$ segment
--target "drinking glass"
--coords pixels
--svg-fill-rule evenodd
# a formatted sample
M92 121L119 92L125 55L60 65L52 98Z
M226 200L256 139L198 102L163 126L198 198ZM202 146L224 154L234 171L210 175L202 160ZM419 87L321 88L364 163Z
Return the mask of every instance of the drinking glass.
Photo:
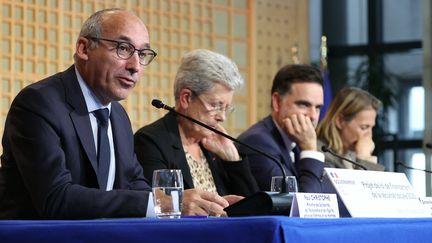
M286 186L287 192L291 193L295 193L299 191L298 190L296 178L295 176L287 176L286 179ZM274 192L280 192L281 190L283 176L274 176L272 177L271 186L271 191Z
M154 197L155 213L158 218L180 218L181 214L182 203L183 195L183 179L182 175L181 170L165 169L155 170L153 173L152 188Z

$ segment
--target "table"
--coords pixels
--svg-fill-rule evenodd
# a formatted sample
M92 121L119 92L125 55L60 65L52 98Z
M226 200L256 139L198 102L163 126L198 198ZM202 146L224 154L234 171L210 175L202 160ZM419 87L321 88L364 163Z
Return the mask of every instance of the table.
M265 216L261 217L209 218L156 219L146 218L111 219L85 220L0 220L0 242L136 242L203 242L207 243L218 242L226 243L231 242L331 242L431 242L432 238L432 218L411 218L405 219L383 218L351 218L329 219L311 219L291 218L283 216Z

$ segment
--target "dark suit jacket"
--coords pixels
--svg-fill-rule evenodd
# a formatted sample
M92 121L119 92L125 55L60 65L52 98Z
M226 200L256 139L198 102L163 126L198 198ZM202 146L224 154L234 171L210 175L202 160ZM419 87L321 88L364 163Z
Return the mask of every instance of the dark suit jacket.
M194 188L193 181L183 148L181 141L176 118L174 114L170 112L160 119L153 123L142 128L135 133L135 151L140 162L144 169L145 177L150 179L154 170L161 169L181 169L184 180L184 189ZM201 147L208 162L216 185L217 190L220 195L234 194L239 195L246 196L250 195L258 190L256 183L250 171L247 159L244 159L240 162L233 162L223 161L208 151Z
M239 136L239 140L245 143L261 150L277 158L283 165L288 175L292 175L297 176L299 192L309 192L322 193L321 179L323 174L324 163L318 160L306 158L300 160L298 154L294 165L290 155L291 148L287 148L284 143L280 133L273 121L271 115L255 124ZM252 172L261 190L270 191L271 179L274 176L282 176L281 170L274 161L241 145L240 152L248 155Z
M2 144L3 144L2 166L0 170L0 218L58 218L67 219L144 216L146 212L149 187L143 176L142 168L136 159L133 149L133 135L128 115L118 102L112 102L111 120L116 160L116 171L114 189L108 192L99 189L96 172L97 168L96 150L85 100L76 77L74 65L64 72L62 72L24 88L16 97L12 104L6 120Z

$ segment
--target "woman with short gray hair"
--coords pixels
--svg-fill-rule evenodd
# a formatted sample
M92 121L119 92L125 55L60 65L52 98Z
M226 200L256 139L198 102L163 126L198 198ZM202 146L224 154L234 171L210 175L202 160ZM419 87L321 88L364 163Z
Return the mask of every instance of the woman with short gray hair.
M138 130L135 135L135 150L139 160L143 167L146 178L151 179L153 171L159 169L182 169L185 189L195 188L221 195L231 204L240 200L244 196L250 195L257 191L258 187L251 173L247 159L240 156L232 141L169 111L167 115L153 123ZM208 50L198 49L188 53L183 57L175 79L174 89L175 101L175 110L202 122L220 131L225 132L224 128L220 125L233 110L232 103L234 91L243 85L243 80L235 63L225 56ZM206 215L204 208L202 214Z

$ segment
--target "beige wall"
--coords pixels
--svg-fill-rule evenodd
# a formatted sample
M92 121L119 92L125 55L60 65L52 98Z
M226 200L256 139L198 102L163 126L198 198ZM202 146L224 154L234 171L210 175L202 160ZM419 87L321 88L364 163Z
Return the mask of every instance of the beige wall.
M270 113L270 93L273 79L277 71L283 66L293 62L296 57L300 63L309 63L309 40L308 25L309 21L308 10L308 1L282 0L263 0L257 2L255 13L256 25L256 45L255 50L256 54L255 63L256 66L255 71L256 87L253 92L256 99L256 118L261 119ZM292 51L292 48L297 48L298 57Z
M292 63L291 47L298 46L301 61L308 63L308 2L293 0L130 0L119 1L81 0L47 0L43 1L23 0L0 0L0 133L3 133L4 121L13 98L23 87L42 78L63 70L72 64L76 37L83 21L94 11L110 7L121 7L133 11L142 18L149 28L152 47L158 52L157 58L147 69L144 76L130 97L123 102L130 116L135 130L162 116L166 112L152 108L150 103L153 98L158 98L169 104L173 104L172 82L182 54L194 48L207 48L229 56L237 63L246 82L245 86L236 94L235 101L236 111L228 120L225 125L230 134L237 135L269 112L269 92L274 74L283 64Z

